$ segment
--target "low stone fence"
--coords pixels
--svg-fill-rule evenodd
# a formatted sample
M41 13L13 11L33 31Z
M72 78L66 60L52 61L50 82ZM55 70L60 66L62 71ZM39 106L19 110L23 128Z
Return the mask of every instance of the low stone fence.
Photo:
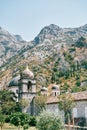
M69 125L65 125L65 130L87 130L87 127L83 127L70 125L68 126Z

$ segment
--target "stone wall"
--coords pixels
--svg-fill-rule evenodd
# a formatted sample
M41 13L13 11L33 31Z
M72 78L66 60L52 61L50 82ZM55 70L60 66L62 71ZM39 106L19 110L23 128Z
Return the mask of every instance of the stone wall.
M86 120L86 125L87 123L87 101L86 100L84 101L76 101L75 104L74 108L72 109L73 117L76 118L85 118ZM51 104L47 104L46 106L46 110L50 112L57 113L55 114L62 115L64 118L64 112L59 110L58 105L58 103L53 103Z
M58 115L61 115L63 118L64 120L64 112L59 110L58 105L58 103L53 103L55 104L48 104L46 105L46 109L48 112L52 112Z
M87 118L87 101L76 101L75 103L75 107L73 109L73 116L76 118L83 117Z

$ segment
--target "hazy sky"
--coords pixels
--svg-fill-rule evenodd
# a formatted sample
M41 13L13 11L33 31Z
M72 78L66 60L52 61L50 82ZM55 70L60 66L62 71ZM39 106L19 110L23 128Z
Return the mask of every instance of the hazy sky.
M29 41L34 39L34 38L40 31L43 27L51 24L55 24L61 27L77 27L87 24L87 0L0 0L0 26L2 27L11 33L15 34L19 34L24 38L22 39L27 40Z

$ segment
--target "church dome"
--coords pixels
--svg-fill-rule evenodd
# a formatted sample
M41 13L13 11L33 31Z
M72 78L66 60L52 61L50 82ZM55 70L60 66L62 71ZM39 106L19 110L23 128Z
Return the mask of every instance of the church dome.
M26 68L22 73L23 75L30 78L34 78L34 76L33 72L29 70L28 65Z
M59 90L61 88L57 85L53 85L52 88L52 90Z
M17 76L10 81L9 86L9 87L14 86L18 86L19 84L20 76L19 75Z

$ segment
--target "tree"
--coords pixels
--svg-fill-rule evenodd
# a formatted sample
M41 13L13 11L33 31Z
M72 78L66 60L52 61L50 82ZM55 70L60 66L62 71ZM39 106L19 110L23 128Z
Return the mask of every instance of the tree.
M15 101L17 97L16 98L15 93L7 90L1 90L0 93L0 101L3 102L11 101Z
M38 96L36 96L35 99L35 104L38 110L38 113L44 109L45 109L46 105L46 101L47 97L42 95Z
M61 118L57 115L53 113L50 113L46 111L42 111L44 112L41 112L37 118L37 126L38 130L63 130L63 124Z
M1 107L0 105L2 113L3 114L8 115L12 113L13 112L15 112L17 108L16 99L15 93L12 92L7 90L2 90L0 91L0 95Z
M81 85L81 81L79 80L77 80L76 85L79 86Z
M0 113L0 124L1 130L2 130L3 126L5 122L5 116L4 115Z
M87 45L86 38L82 37L81 37L76 41L75 46L80 48L85 47L87 47Z
M37 124L36 120L36 116L30 116L29 125L32 126L36 126L36 122Z
M70 118L71 112L71 110L75 104L74 101L74 99L71 94L63 94L58 97L59 101L58 103L59 109L64 111L65 117L65 123L69 122L68 121L68 118Z
M23 128L23 130L26 130L24 129L28 128L29 124L29 114L25 113L22 113L19 112L11 114L10 119L10 123L18 127L18 130L20 130L20 126L24 127Z
M83 68L87 70L87 61L86 60L82 62L81 65Z
M54 83L55 81L55 74L52 72L51 82Z
M8 115L14 112L15 112L16 104L16 102L8 101L4 103L3 103L1 107L1 110L3 114Z
M20 107L21 111L23 111L29 104L30 103L28 99L23 98L21 99L20 99L18 103Z
M62 93L64 93L68 91L69 91L70 87L67 83L63 83L65 84L61 87Z

